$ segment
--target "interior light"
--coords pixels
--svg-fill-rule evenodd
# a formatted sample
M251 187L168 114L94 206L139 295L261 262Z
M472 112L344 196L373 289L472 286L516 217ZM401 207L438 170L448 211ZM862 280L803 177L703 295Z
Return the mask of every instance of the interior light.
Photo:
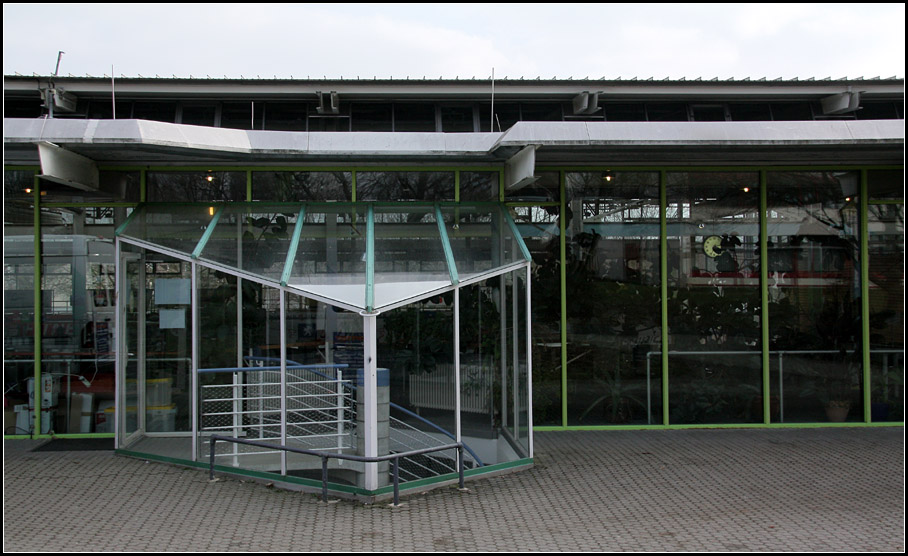
M24 191L28 194L31 194L32 193L32 189L30 188L26 188Z
M743 192L748 193L750 190L750 188L748 187L744 187L743 190Z
M610 171L609 171L605 173L604 180L607 182L611 182L614 176L612 175Z
M851 197L846 197L845 200L847 202L851 202Z
M209 211L209 216L213 216L214 214L214 207L209 207L208 213Z
M209 175L206 176L206 180L209 182L212 182L214 178L213 176L209 174Z

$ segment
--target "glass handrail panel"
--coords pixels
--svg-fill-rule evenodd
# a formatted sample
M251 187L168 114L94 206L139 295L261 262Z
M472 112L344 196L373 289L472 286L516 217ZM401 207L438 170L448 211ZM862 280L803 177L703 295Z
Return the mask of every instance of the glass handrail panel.
M374 302L376 308L423 295L452 284L444 249L436 219L434 206L400 206L375 208L375 269Z
M218 205L145 205L139 208L121 232L121 237L131 238L158 245L190 255L202 237L217 211Z
M522 251L519 246L520 239L515 237L513 227L508 224L504 217L503 208L497 205L461 205L456 207L452 206L444 206L441 210L459 278L462 281L485 273L491 270L509 265L524 260Z
M366 263L367 223L365 207L314 205L307 207L296 253L287 286L325 298L364 309L366 296Z
M200 254L200 258L228 266L253 274L277 281L281 279L288 251L292 242L293 233L299 214L299 206L277 205L259 205L241 204L226 206L212 236Z

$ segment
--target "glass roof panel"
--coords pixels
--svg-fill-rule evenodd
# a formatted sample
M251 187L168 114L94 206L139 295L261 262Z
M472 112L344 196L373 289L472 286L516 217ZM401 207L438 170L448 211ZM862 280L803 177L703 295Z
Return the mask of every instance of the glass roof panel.
M513 233L504 216L503 208L498 205L484 204L476 205L445 206L441 209L459 278L462 281L523 260L523 255Z
M219 205L147 205L135 211L119 235L144 241L188 254L192 253L214 216Z
M360 308L365 308L366 288L366 259L367 231L366 208L347 205L312 205L307 208L296 253L287 286Z
M375 231L374 248L374 306L379 308L453 285L446 260L445 253L433 206L412 207L408 206L374 208Z
M223 271L250 274L344 307L372 310L422 298L461 282L525 260L526 252L502 206L493 203L422 205L366 203L276 204L272 203L172 204L142 204L118 231L120 238L137 240L197 258L200 264L211 263ZM440 214L444 226L437 225Z
M280 281L286 258L292 240L295 224L302 205L239 204L226 206L212 234L201 253L200 258L236 268L249 273Z

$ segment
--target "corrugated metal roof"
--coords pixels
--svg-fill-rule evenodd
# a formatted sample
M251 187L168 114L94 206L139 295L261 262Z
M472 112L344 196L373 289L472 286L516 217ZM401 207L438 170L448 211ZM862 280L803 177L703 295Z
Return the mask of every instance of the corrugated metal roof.
M736 83L761 82L858 82L896 81L905 79L895 76L886 77L876 76L867 78L863 76L853 77L846 76L835 78L828 76L820 78L814 77L731 77L723 78L717 77L673 78L669 77L657 78L653 76L645 77L593 77L587 76L574 78L573 76L544 78L542 76L530 77L521 76L512 78L507 75L495 78L495 82L543 82L552 83L617 82L621 83L638 82L680 83L695 82ZM252 81L349 82L367 81L444 83L479 82L491 81L492 77L442 77L434 78L426 76L389 76L385 77L371 76L342 76L334 77L305 75L284 77L272 76L225 76L197 75L181 76L141 75L129 76L121 74L114 79L159 80L193 80L246 82ZM55 76L34 73L27 75L16 72L4 77L19 77L44 79L63 78L86 79L110 79L111 75L105 74L100 76L67 74Z

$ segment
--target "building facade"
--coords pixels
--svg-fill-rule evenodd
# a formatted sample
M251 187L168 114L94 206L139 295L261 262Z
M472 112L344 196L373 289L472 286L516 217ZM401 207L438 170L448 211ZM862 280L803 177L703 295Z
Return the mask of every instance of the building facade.
M167 396L185 395L192 357L208 368L232 367L245 354L268 355L278 298L274 290L243 288L216 271L203 271L198 295L206 301L199 339L174 320L179 303L150 305L132 315L117 312L115 237L130 217L142 205L177 214L186 206L263 206L285 203L343 203L353 207L389 202L412 207L439 204L455 215L486 203L505 205L530 253L532 425L536 430L623 427L881 425L904 422L904 80L898 79L757 81L423 80L252 80L6 76L4 113L4 437L114 435L117 349L136 350L116 335L124 318L155 321L158 329L144 339L150 380L165 380ZM418 320L389 312L377 328L378 365L407 377L429 374L454 361L451 345L418 339L451 315L443 295L421 307ZM300 357L307 363L358 340L334 325L339 315L302 297L285 301ZM504 351L480 324L488 306L473 302L475 327L463 332L457 355L480 369L483 358ZM146 426L184 431L193 417L165 400L145 402ZM160 256L141 269L147 287L188 278L186 263ZM419 275L429 267L424 259L389 250L380 265L389 272ZM254 231L277 242L289 232L278 210ZM235 341L237 306L259 319ZM400 395L412 401L417 379L400 379ZM511 326L498 303L494 335ZM478 300L497 287L489 281L472 292ZM489 419L502 419L507 401ZM471 252L468 239L453 248Z

